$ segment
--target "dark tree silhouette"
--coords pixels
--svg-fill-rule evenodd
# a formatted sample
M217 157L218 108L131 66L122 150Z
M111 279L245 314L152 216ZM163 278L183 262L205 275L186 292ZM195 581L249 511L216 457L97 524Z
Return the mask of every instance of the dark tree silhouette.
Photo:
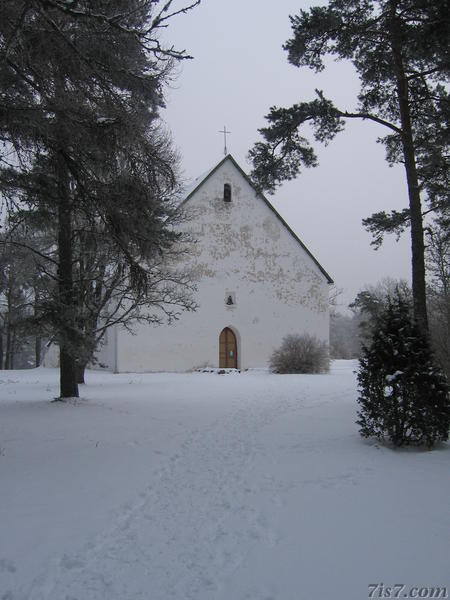
M2 143L0 170L0 190L10 213L22 213L25 222L28 218L25 212L39 214L39 220L54 225L54 245L46 257L49 272L53 270L57 294L46 315L52 320L60 350L60 394L62 398L78 395L76 376L77 358L85 356L90 343L80 322L81 315L77 285L79 270L80 224L89 235L97 236L118 260L117 266L125 272L132 292L141 297L147 291L152 273L146 265L173 245L179 237L171 225L173 207L170 201L177 184L176 159L169 137L160 125L159 110L164 104L164 89L176 61L187 58L186 53L162 46L158 35L173 16L191 10L198 2L172 12L172 0L161 3L157 0L118 0L114 2L99 0L68 2L61 0L6 0L0 8L0 136Z

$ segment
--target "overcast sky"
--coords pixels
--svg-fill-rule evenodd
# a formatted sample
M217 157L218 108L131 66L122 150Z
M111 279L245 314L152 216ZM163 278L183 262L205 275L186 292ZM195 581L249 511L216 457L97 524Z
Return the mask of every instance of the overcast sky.
M324 72L316 74L305 68L299 69L288 64L282 45L290 36L289 15L297 14L299 9L327 2L298 0L202 0L201 5L188 14L174 19L165 33L166 39L178 49L184 49L195 58L184 63L167 96L167 107L163 115L181 155L184 175L189 181L203 173L223 157L223 135L218 132L225 126L231 133L228 137L228 150L247 173L251 168L246 155L258 137L257 129L265 125L264 116L272 105L289 106L295 102L313 99L315 88L319 88L340 107L350 109L355 107L358 81L350 64L331 62ZM328 147L314 143L320 160L318 168L305 170L296 181L285 184L273 195L268 198L344 292L340 301L345 307L365 284L373 284L385 277L410 279L410 243L408 231L397 244L392 236L386 239L382 249L376 251L370 246L371 236L362 228L361 219L379 210L401 209L407 206L406 182L402 165L390 169L384 159L384 147L376 143L377 137L384 135L385 129L375 124L351 122Z

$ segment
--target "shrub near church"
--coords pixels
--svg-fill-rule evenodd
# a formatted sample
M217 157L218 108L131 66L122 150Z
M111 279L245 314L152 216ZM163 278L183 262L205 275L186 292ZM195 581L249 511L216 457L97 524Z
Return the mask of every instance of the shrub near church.
M271 354L269 363L270 369L274 372L283 374L294 373L321 373L328 372L329 368L329 353L327 344L313 336L306 334L301 335L297 334L289 334L283 338L281 346Z

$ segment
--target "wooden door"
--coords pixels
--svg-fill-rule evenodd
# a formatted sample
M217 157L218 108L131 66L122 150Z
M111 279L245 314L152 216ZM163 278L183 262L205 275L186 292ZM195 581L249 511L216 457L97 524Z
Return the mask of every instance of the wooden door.
M220 335L219 340L219 368L237 368L237 345L236 338L232 330L228 327L223 329Z

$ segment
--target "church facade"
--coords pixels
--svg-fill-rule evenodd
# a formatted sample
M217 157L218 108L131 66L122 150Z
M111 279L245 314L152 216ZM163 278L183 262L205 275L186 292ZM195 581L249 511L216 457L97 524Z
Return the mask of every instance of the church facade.
M108 333L107 341L100 351L99 360L115 372L182 371L211 367L243 369L266 366L271 353L288 333L308 333L328 343L329 335L328 289L332 279L263 195L253 188L250 181L231 155L227 155L207 174L195 182L181 206L187 217L183 225L196 241L185 262L197 286L196 297L198 311L182 313L180 319L168 325L138 325L133 335L120 326Z

